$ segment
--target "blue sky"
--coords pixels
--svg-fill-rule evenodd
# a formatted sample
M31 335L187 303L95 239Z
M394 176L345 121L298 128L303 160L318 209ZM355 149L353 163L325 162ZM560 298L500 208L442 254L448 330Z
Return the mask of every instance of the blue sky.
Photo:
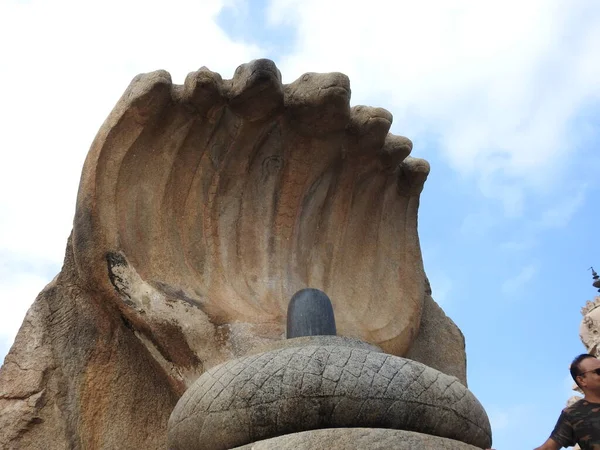
M1 0L0 9L0 89L2 95L0 149L0 359L5 355L29 305L43 286L59 272L71 224L82 163L96 131L134 75L162 68L168 70L176 83L182 83L187 73L204 65L230 79L237 65L262 56L275 60L288 83L306 72L342 71L351 77L352 103L384 107L394 114L392 132L410 137L414 143L413 156L426 158L433 167L422 197L419 222L425 264L435 298L466 335L469 386L483 404L492 420L495 449L531 449L545 440L571 392L567 368L571 359L584 349L578 337L581 307L595 295L588 266L600 263L600 125L600 3L581 0L482 1L389 1L349 2L321 0L244 1L240 0L173 1L169 3L107 0L101 2Z

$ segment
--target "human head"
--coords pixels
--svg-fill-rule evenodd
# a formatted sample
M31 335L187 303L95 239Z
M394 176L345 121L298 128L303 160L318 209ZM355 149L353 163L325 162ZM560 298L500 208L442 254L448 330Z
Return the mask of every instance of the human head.
M595 356L590 354L585 353L577 356L572 362L570 366L570 373L573 379L579 388L583 388L577 378L582 375L583 370L581 369L580 364L585 360L589 358L596 358Z

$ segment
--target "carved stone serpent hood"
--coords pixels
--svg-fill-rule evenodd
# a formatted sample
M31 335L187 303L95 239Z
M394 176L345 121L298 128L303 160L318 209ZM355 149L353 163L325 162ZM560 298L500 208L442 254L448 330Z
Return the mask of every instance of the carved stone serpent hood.
M61 273L37 296L0 371L0 410L9 411L0 421L0 444L52 448L164 448L168 416L185 390L208 369L285 338L287 302L296 291L306 288L320 289L331 298L336 319L337 334L378 346L388 354L413 359L467 383L463 334L433 301L424 270L417 229L418 202L430 168L426 161L411 157L412 141L389 133L393 117L386 109L350 105L350 82L342 73L308 73L286 85L273 61L261 59L240 65L230 81L204 67L188 75L183 85L175 85L166 71L158 71L136 76L100 129L91 146L82 171L73 227Z

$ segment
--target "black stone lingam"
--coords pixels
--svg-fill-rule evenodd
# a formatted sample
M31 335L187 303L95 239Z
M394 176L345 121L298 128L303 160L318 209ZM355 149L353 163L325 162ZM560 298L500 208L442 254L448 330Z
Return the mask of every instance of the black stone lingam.
M336 329L334 313L332 304L329 298L323 291L312 288L306 288L295 293L289 302L287 314L287 339L306 336L332 335L336 336Z

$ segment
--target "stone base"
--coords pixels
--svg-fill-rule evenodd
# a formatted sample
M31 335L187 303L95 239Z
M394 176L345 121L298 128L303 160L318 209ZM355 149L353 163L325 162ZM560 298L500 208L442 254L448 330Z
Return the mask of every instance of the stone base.
M384 353L340 345L307 345L283 348L228 361L205 372L180 398L170 417L168 427L168 445L170 450L213 450L233 448L271 438L317 429L350 428L409 430L442 437L489 449L491 442L491 429L485 410L471 392L455 378L417 362Z
M477 447L454 440L408 431L372 428L338 428L334 429L324 429L300 432L260 441L235 448L239 450L343 450L348 449L391 450L480 450Z

